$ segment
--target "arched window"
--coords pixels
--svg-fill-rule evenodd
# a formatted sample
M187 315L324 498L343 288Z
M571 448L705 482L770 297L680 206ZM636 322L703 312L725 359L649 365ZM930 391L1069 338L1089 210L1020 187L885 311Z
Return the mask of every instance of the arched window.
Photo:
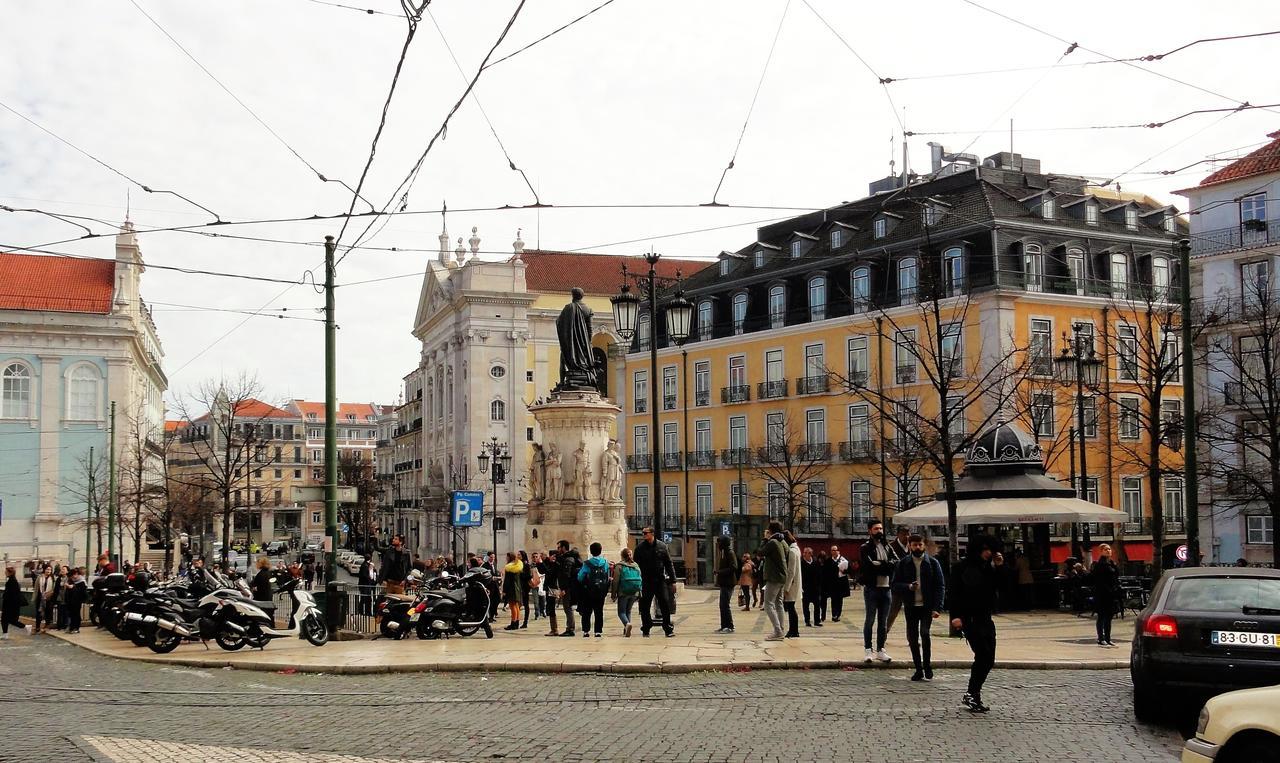
M1112 254L1110 258L1110 275L1112 296L1123 300L1127 295L1127 288L1129 280L1128 263L1128 258L1126 254L1117 252Z
M81 364L72 368L67 378L66 398L66 418L75 421L93 421L100 419L99 390L99 374L92 366Z
M785 326L786 316L786 310L785 287L781 285L775 285L769 289L768 298L768 305L770 328L780 328Z
M1086 259L1083 250L1079 248L1068 248L1066 256L1068 272L1075 290L1076 294L1081 295L1085 294L1086 277L1086 269L1085 265Z
M713 336L713 303L709 300L704 300L698 304L697 326L698 336L700 340L710 340Z
M732 308L733 332L736 336L742 334L744 330L747 307L747 297L746 293L738 293L733 297Z
M1025 288L1029 291L1043 291L1044 263L1042 247L1038 244L1027 244L1024 248L1024 270Z
M1151 277L1153 300L1163 300L1168 299L1171 281L1170 259L1162 255L1154 255L1151 261L1152 272Z
M15 362L7 365L0 377L0 418L10 418L23 419L32 418L31 383L32 374L29 368L21 363Z
M916 257L905 257L898 262L898 291L900 304L914 304L917 300L918 273Z
M496 422L503 422L506 420L505 415L505 402L501 400L495 400L491 402L490 410L491 416L491 421Z
M942 267L943 284L946 295L953 296L963 293L965 289L965 272L964 253L962 247L950 247L943 252Z
M809 308L811 321L819 321L826 319L826 307L827 297L826 278L822 276L815 276L809 280Z
M870 305L870 272L868 267L859 267L852 271L850 279L850 290L853 313L861 313L867 311Z
M637 329L638 351L649 351L651 336L651 320L648 313L642 313L639 317L637 323Z

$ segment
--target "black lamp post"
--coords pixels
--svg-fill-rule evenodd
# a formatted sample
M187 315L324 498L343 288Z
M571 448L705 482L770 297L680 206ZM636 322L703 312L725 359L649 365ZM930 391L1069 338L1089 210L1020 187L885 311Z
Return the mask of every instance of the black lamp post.
M1076 425L1074 429L1079 439L1079 463L1077 492L1081 500L1088 500L1087 483L1088 475L1086 455L1084 388L1096 389L1100 381L1102 362L1097 356L1091 342L1085 347L1086 337L1092 337L1084 333L1084 328L1089 324L1073 323L1071 339L1063 332L1063 347L1060 355L1053 360L1055 376L1062 386L1075 385ZM1084 526L1084 549L1087 554L1090 548L1089 525Z
M487 441L481 443L481 453L477 456L480 473L489 475L492 489L493 500L492 515L491 519L492 523L493 545L495 572L498 563L497 552L497 485L506 483L506 475L510 468L512 458L506 444L501 444L496 436ZM490 472L490 463L491 459L493 463L493 468Z

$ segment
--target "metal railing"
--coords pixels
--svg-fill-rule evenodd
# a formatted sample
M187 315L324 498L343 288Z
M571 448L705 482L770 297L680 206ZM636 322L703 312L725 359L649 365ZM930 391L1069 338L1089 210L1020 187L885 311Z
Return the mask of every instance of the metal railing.
M846 381L846 385L849 390L864 388L867 387L869 375L867 371L850 371Z
M825 393L829 390L829 377L826 375L817 376L799 377L796 380L796 390L797 394L801 395Z
M759 382L757 390L759 399L776 399L788 396L788 379Z
M842 460L846 462L873 459L875 454L875 448L873 442L869 439L861 439L857 440L841 442L839 446L839 453Z
M1280 241L1280 218L1258 224L1246 223L1230 227L1196 232L1192 238L1192 256L1261 246Z
M663 410L675 410L677 406L677 395L664 395L663 400Z
M651 471L653 462L651 454L639 454L637 455L626 455L626 461L627 469L632 472L643 471Z
M830 443L806 443L799 446L796 450L796 454L798 459L803 462L815 462L826 461L830 459L831 449Z
M703 450L701 451L692 451L687 454L687 463L690 468L714 468L716 464L716 452L713 450Z
M757 457L762 463L771 464L782 463L786 461L788 454L788 449L783 445L773 445L771 446L762 446L757 449Z
M627 514L627 523L629 531L638 531L647 526L652 526L652 515L647 513L642 514Z
M680 451L666 451L661 454L662 471L682 470L683 455Z
M827 515L806 515L797 523L798 527L798 532L808 534L831 535L833 527L833 520L831 516Z
M751 398L749 385L734 385L721 388L721 398L722 402L727 404L749 402Z
M1223 385L1223 398L1226 405L1236 406L1243 405L1243 390L1241 382L1225 382Z
M899 365L895 366L895 382L899 384L915 383L917 376L917 368L915 363Z
M639 397L634 399L633 403L634 407L634 413L646 413L648 409L648 397L640 398Z
M710 390L695 390L695 406L698 407L710 405Z
M727 448L721 450L721 458L722 466L726 467L749 466L751 462L751 449L745 448Z

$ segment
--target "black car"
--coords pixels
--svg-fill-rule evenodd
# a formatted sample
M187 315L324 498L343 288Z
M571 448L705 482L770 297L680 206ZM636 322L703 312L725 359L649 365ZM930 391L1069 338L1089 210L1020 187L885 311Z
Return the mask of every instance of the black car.
M1158 719L1171 697L1205 696L1237 689L1280 684L1280 570L1257 568L1228 568L1196 567L1166 571L1154 587L1147 605L1137 617L1130 662L1135 716L1142 721Z

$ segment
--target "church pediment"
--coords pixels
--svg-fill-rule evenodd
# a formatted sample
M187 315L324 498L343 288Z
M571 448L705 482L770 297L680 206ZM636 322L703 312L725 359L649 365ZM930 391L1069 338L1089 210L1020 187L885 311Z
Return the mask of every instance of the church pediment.
M434 264L429 265L424 277L414 324L415 334L439 313L449 307L453 299L453 286L450 280L451 271L440 269Z

